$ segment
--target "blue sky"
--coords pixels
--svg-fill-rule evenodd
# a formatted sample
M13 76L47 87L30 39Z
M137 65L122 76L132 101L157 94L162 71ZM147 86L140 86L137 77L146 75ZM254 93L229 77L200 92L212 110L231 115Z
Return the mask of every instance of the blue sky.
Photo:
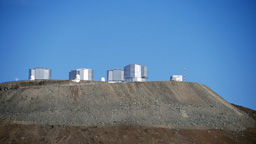
M0 0L0 59L1 63L0 74L0 82L12 81L16 78L27 81L29 68L40 67L52 68L52 79L68 79L68 72L73 69L84 68L90 68L94 70L95 80L100 80L101 77L105 77L108 69L122 68L128 64L136 63L148 66L149 70L149 81L164 81L169 80L170 76L176 74L183 74L183 69L186 68L187 81L202 83L208 86L229 102L251 108L256 110L255 83L256 60L255 56L256 40L256 0L250 0L131 0L127 1L113 0L97 0L93 1L83 0L70 1L66 0Z

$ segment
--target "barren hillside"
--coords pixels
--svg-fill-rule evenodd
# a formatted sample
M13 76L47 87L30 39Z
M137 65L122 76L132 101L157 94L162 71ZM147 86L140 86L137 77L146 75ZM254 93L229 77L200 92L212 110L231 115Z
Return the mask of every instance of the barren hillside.
M59 143L69 143L69 140L74 138L72 133L70 138L64 137L72 131L77 132L77 136L81 135L81 139L88 139L87 141L91 143L97 141L88 141L89 137L95 140L102 138L101 142L117 143L119 142L126 143L122 140L128 139L127 143L132 139L136 142L150 142L151 137L153 142L171 142L178 143L183 142L191 142L192 138L187 135L194 135L194 142L200 142L200 133L207 132L201 136L209 139L213 138L210 133L212 132L223 137L227 137L228 141L232 142L232 134L250 130L248 135L253 134L255 139L255 121L249 115L233 106L227 102L206 86L201 84L188 82L170 82L172 81L160 82L124 83L118 83L112 84L101 82L91 82L83 81L79 83L74 83L70 81L50 81L29 81L6 83L0 84L0 119L1 123L0 136L0 141L8 143L10 139L17 140L20 135L9 135L12 131L20 132L15 128L22 127L18 129L22 132L31 131L35 141L41 140L43 144L49 142L49 138ZM116 137L116 141L108 142L105 138L112 135L112 138ZM136 141L136 137L144 137L140 140ZM218 140L210 142L213 143L218 142ZM254 142L254 139L247 141ZM63 137L59 136L63 132ZM152 136L147 139L147 135ZM102 131L106 131L105 135ZM26 139L26 135L22 136ZM134 135L131 134L134 130ZM225 133L227 135L220 135ZM237 141L239 144L239 137ZM117 131L116 134L113 130Z

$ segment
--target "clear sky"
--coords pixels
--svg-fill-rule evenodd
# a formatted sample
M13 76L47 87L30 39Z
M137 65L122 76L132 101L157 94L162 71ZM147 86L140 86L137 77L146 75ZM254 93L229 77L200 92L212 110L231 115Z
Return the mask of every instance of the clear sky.
M52 79L68 79L68 72L73 69L84 68L90 68L94 70L94 79L99 81L101 77L105 77L108 69L122 68L126 65L135 63L148 66L149 72L149 81L168 81L171 75L178 74L183 74L183 69L186 68L187 81L205 84L229 102L251 108L256 110L256 75L256 5L256 0L96 0L92 1L86 0L0 0L0 82L14 81L14 79L27 80L29 68L40 67L52 68Z

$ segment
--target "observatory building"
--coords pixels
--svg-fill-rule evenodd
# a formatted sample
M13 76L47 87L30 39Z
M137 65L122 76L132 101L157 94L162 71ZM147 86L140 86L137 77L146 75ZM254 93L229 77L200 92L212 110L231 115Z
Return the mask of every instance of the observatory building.
M148 77L148 71L147 66L144 66L136 64L131 64L124 67L124 78L126 82L142 82L147 81Z
M74 80L78 78L76 77L81 77L78 79L83 80L93 80L94 78L94 74L92 69L88 69L82 68L83 69L78 69L70 71L69 74L69 80Z
M33 68L29 69L29 79L32 80L42 80L51 79L51 69L40 67L36 67L38 68Z
M115 83L113 82L123 82L124 80L124 70L120 69L116 69L112 70L108 70L107 73L107 81L111 83L111 82Z
M182 75L174 75L170 77L170 80L173 81L182 81Z

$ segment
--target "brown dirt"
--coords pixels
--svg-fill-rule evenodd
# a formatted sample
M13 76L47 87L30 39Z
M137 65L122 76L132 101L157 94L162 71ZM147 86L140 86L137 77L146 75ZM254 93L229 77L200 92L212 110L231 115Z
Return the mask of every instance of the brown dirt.
M63 144L76 143L122 143L126 144L135 143L197 143L202 144L209 143L226 144L228 143L233 144L256 143L256 126L241 131L222 128L222 123L237 118L235 121L239 121L247 117L231 117L234 113L243 111L253 118L252 122L256 121L256 111L235 105L236 108L230 105L215 93L209 91L208 87L202 88L200 84L188 83L164 82L138 83L133 83L113 84L103 83L99 85L73 85L61 87L62 85L73 84L69 81L36 81L32 82L21 82L0 84L0 90L2 93L0 98L2 106L0 105L3 115L11 113L21 114L21 118L26 119L24 112L29 112L34 115L31 119L36 121L39 120L45 122L40 124L34 124L23 121L16 121L16 123L9 123L8 120L0 122L0 144L27 143L59 143ZM69 116L67 120L69 122L77 119L86 121L90 120L94 121L105 113L104 121L122 116L122 112L134 112L126 114L128 118L132 117L137 118L145 115L146 119L138 119L141 123L145 124L147 119L158 122L163 119L167 115L166 119L178 121L184 119L183 123L175 123L169 127L153 127L153 125L142 126L140 125L114 123L113 125L98 126L88 126L84 125L76 126L64 122L61 124L50 124L48 119L43 120L44 116L54 118L54 122L61 120L60 110L64 116ZM207 127L208 123L213 124L219 118L223 119L220 124L218 129ZM167 111L172 112L168 115L165 113L155 116L151 116L153 110L159 110L156 114ZM192 128L188 123L191 117L195 124ZM42 115L44 109L48 110L46 114L36 117L39 111ZM122 103L126 104L119 109L117 106ZM221 117L213 117L208 119L209 116L223 116ZM156 116L163 116L155 120ZM57 85L53 87L49 87L49 85ZM179 124L184 127L176 127ZM80 115L79 110L83 110ZM205 128L200 128L201 124ZM97 89L97 95L94 94ZM97 108L103 108L96 111ZM116 114L118 109L120 113ZM73 115L67 115L72 112ZM88 111L87 115L83 114ZM87 84L91 82L83 82ZM64 112L68 108L69 111ZM201 115L202 119L198 119ZM130 114L136 114L135 116ZM197 123L198 120L202 120ZM194 109L194 111L189 110Z
M232 105L245 112L252 118L256 121L256 111L253 110L245 107L233 104Z
M117 125L100 127L98 126L87 127L83 126L75 126L53 125L36 125L14 124L3 124L3 122L0 126L0 144L11 144L18 143L16 144L36 143L40 144L49 143L63 144L96 143L108 144L121 143L125 144L138 143L182 143L186 144L189 143L206 144L204 143L213 144L256 144L256 128L248 128L243 131L235 131L211 129L188 129L166 128L156 128L131 125ZM255 115L256 111L246 108L239 106L233 105L247 113L255 119Z
M248 129L244 131L224 131L213 129L202 130L196 129L173 129L157 128L153 128L138 126L129 126L125 125L111 126L100 127L94 126L95 127L72 126L48 125L31 125L11 124L1 126L0 131L0 144L19 143L59 143L66 144L73 143L71 144L86 143L121 143L125 144L138 143L192 143L204 144L206 143L227 144L237 144L252 143L252 144L256 142L256 128Z

